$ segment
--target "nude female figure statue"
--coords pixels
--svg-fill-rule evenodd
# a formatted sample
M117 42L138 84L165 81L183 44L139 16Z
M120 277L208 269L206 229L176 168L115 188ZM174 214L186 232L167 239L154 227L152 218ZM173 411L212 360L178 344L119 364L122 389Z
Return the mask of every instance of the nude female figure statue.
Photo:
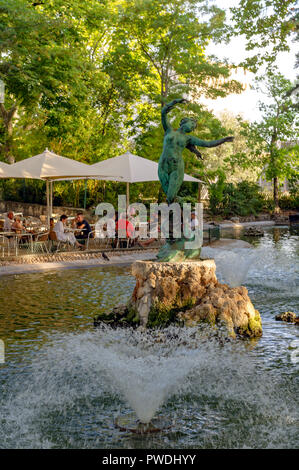
M165 132L164 136L163 151L159 161L158 174L163 190L167 197L168 204L171 204L175 199L184 180L184 162L182 153L185 147L200 157L200 153L197 151L196 146L205 147L215 147L227 142L232 142L234 137L226 137L222 139L211 141L205 141L193 136L187 135L195 129L197 124L195 120L187 117L182 119L178 130L174 130L170 125L167 114L176 104L188 102L184 99L176 99L162 107L162 124Z

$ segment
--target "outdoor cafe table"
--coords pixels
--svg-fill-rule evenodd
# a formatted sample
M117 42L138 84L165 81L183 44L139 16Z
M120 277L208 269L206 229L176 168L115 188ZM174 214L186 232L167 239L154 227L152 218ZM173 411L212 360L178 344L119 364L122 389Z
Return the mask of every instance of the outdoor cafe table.
M19 246L21 239L26 240L32 254L34 251L34 243L35 237L44 232L45 231L23 231L18 233L14 232L0 232L0 240L2 247L2 254L4 257L5 247L5 242L7 242L8 254L10 256L10 249L13 248L15 254L17 257L19 250Z
M13 249L16 256L18 253L19 243L21 236L22 238L22 233L10 232L1 232L0 235L0 239L2 247L2 254L4 257L5 250L5 246L7 246L8 255L10 255L11 248L12 249ZM32 235L28 233L29 237ZM31 240L31 244L32 246L32 242Z

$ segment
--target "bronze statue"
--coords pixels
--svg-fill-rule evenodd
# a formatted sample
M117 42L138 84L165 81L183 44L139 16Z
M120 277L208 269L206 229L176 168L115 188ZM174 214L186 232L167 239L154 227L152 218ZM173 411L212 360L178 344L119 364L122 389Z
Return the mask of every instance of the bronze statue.
M165 132L164 136L163 151L159 161L158 172L160 182L163 190L166 195L168 205L172 204L177 196L184 179L184 161L182 155L184 149L187 148L201 158L201 155L195 146L206 147L215 147L224 143L233 141L233 137L227 137L222 139L211 141L205 141L189 134L195 129L197 124L195 119L187 117L182 119L178 130L173 130L169 122L167 115L172 108L177 104L187 102L185 99L176 99L162 107L162 124ZM194 240L195 234L191 234L188 239L184 235L178 239L173 238L173 219L170 217L169 233L169 237L158 253L157 258L161 261L181 261L187 259L200 259L201 247L186 250L185 245L186 241Z
M171 204L175 199L184 180L184 161L182 155L184 148L187 148L199 157L202 157L195 146L206 147L215 147L227 142L232 142L234 137L226 137L222 139L211 141L205 141L188 134L194 130L197 124L195 119L187 117L182 119L178 130L174 130L170 125L167 114L177 104L187 102L185 99L176 99L162 107L162 124L165 132L164 136L163 151L159 161L158 174L163 190L166 195L168 204Z

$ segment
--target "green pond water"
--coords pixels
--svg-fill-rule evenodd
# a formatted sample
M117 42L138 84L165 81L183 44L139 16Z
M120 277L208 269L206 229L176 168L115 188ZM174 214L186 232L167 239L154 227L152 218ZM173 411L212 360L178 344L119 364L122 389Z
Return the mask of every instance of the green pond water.
M297 326L274 321L274 316L286 310L298 312L298 262L299 256L298 233L277 227L266 229L264 238L249 239L253 247L249 250L236 250L224 253L218 250L214 251L219 279L238 283L237 277L247 287L253 304L261 313L263 324L263 337L255 341L236 341L229 343L194 339L194 331L189 329L169 328L161 342L156 335L145 335L128 330L99 331L93 327L93 316L128 300L134 287L134 279L130 273L130 267L102 267L0 277L0 338L5 344L5 363L0 364L0 448L239 448L298 447L298 386L299 342ZM164 415L173 422L170 430L156 435L137 436L115 429L114 418L133 410L140 416ZM242 232L224 231L221 236L243 238Z

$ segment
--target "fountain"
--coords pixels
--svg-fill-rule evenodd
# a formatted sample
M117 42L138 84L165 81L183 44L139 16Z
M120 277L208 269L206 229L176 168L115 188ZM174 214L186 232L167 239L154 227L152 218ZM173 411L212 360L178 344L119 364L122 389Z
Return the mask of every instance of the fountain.
M204 247L202 251L202 258L213 258L215 261L217 269L217 276L221 281L226 283L231 287L236 287L242 285L246 280L249 270L256 262L259 255L259 251L252 248L243 248L225 249L225 250L209 247Z
M6 329L12 340L7 349L7 363L1 366L0 385L0 443L5 448L241 448L295 448L298 444L298 406L295 391L298 372L298 362L294 361L295 354L297 326L291 323L275 322L274 316L284 311L296 311L296 289L298 285L297 238L286 236L277 248L267 231L259 248L254 248L257 258L248 271L246 283L253 301L263 313L263 337L259 340L237 340L227 337L226 330L204 322L188 327L172 324L164 328L145 328L138 325L125 328L113 328L102 322L100 328L90 330L90 315L109 310L120 298L123 303L128 299L128 292L134 288L134 278L128 275L128 268L100 268L92 270L69 271L27 275L23 278L3 278L0 290L3 300L12 293L9 312L3 312L0 327L1 335ZM164 431L137 435L131 425L138 425L137 420L145 422L145 429L151 423L165 426ZM19 328L25 324L28 332L13 333L16 326L11 320L18 315L20 297L28 308L19 319ZM63 299L60 312L52 301L57 295ZM87 316L82 317L82 304L86 307ZM202 254L211 259L211 253L205 253L205 247ZM217 276L226 276L225 268ZM239 259L247 257L247 250Z
M249 299L247 289L237 282L244 277L252 260L250 255L243 264L243 271L238 267L238 281L231 269L230 282L231 286L218 282L216 275L216 267L214 259L200 259L201 247L187 248L186 241L195 240L195 232L175 238L175 230L174 215L169 222L170 229L168 239L157 255L158 260L134 262L132 272L137 281L131 298L127 304L116 307L109 313L98 315L94 322L95 326L109 325L113 327L132 327L144 332L148 329L169 327L171 325L194 327L204 324L212 326L214 330L224 329L228 338L239 336L254 338L262 335L261 318ZM200 156L195 146L213 147L232 141L232 137L208 142L186 135L197 127L194 118L182 118L179 130L172 130L167 117L168 112L178 103L186 102L178 98L162 108L162 123L165 133L163 150L159 163L159 178L169 206L179 199L178 193L184 178L184 162L181 154L185 147ZM116 421L117 427L139 433L158 431L162 426L167 428L169 423L163 424L164 420L160 417L158 425L152 421L154 415L153 411L159 408L164 395L158 395L152 389L153 379L149 374L151 379L146 385L149 391L147 405L143 401L140 407L136 396L132 403L132 394L128 394L128 400L138 417L118 417ZM186 357L187 361L182 371L173 366L171 379L167 376L166 392L173 383L185 377L193 366L194 357L191 355ZM218 259L220 266L223 259L219 254ZM230 263L235 262L231 253ZM162 385L165 377L159 377ZM174 358L167 358L168 363ZM129 373L134 376L134 369ZM117 375L114 380L118 381Z

